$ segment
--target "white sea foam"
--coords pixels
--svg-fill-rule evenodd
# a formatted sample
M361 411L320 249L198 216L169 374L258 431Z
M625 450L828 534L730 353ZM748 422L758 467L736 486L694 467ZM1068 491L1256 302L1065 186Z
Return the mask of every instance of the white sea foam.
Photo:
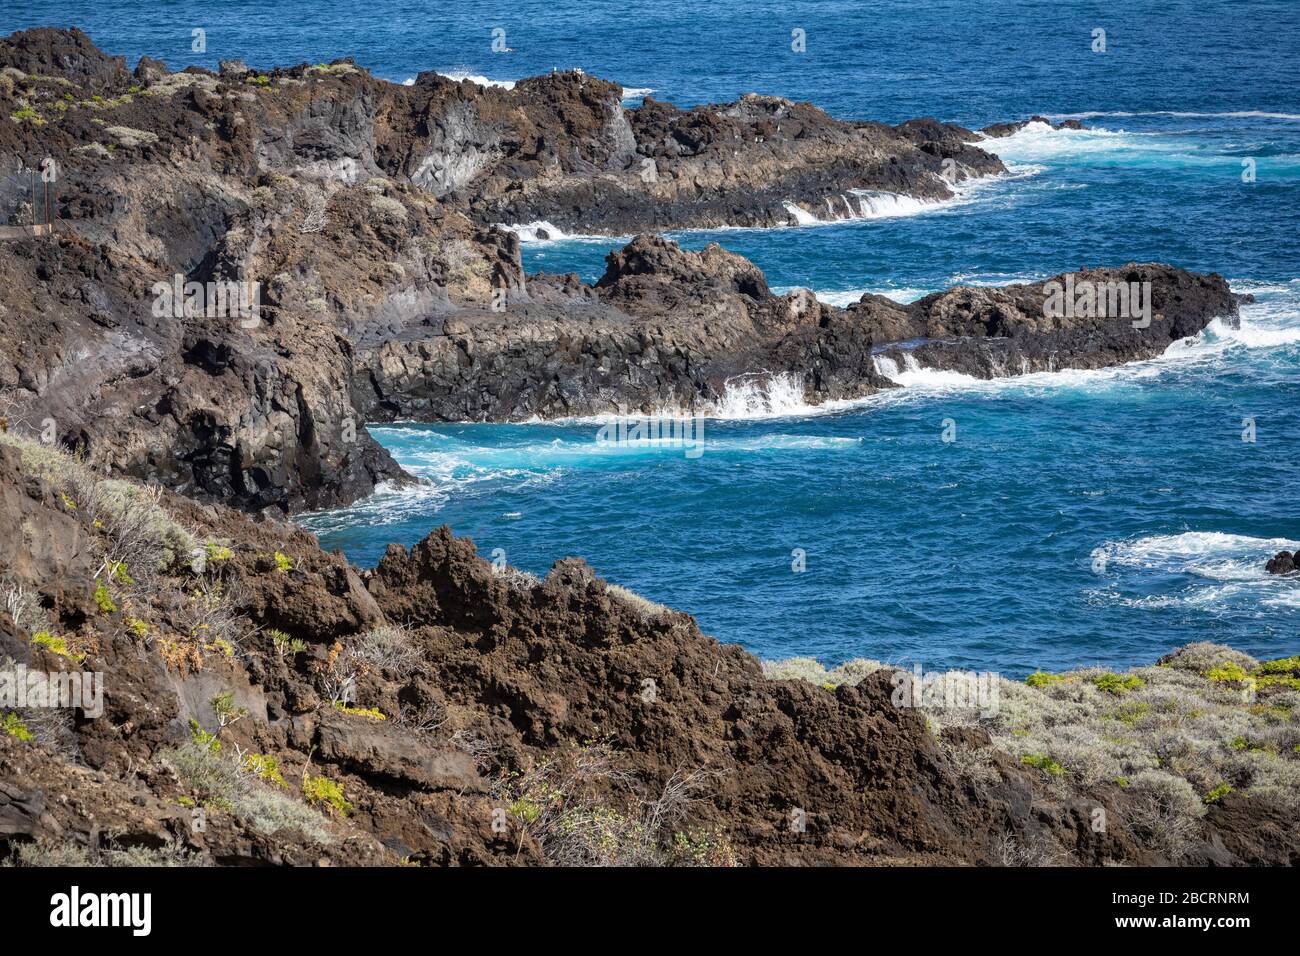
M840 223L907 217L938 210L956 204L960 197L947 200L924 200L903 194L881 191L853 189L827 199L812 211L788 200L782 205L799 226L828 225Z
M878 373L900 385L911 388L949 390L955 388L966 388L986 386L989 381L955 371L923 367L913 355L904 353L901 357L901 363L887 356L874 356L873 362Z
M1250 110L1240 111L1210 112L1176 111L1146 111L1142 112L1120 111L1092 111L1064 114L1046 114L1048 119L1059 120L1083 120L1095 118L1110 117L1122 118L1150 116L1165 116L1179 118L1260 118L1293 121L1300 121L1300 114L1282 113Z
M863 288L844 290L813 290L814 294L820 302L839 307L843 307L857 303L864 294L881 295L901 304L907 304L915 301L935 290L930 289L903 287L905 288ZM777 295L781 295L801 287L789 286L775 286L770 290Z
M622 103L627 103L633 100L639 100L652 93L656 92L655 88L625 87L623 91Z
M1264 567L1268 559L1279 550L1300 548L1300 542L1280 537L1257 537L1217 531L1190 531L1173 534L1150 535L1128 540L1104 542L1089 558L1095 568L1103 559L1102 573L1119 573L1122 581L1125 576L1138 575L1161 581L1160 575L1187 576L1190 582L1176 589L1138 597L1124 596L1113 591L1093 592L1098 598L1140 608L1186 607L1216 614L1229 608L1300 607L1300 583L1291 577L1268 574Z
M482 75L458 70L453 70L448 72L438 71L440 75L457 82L468 80L477 85L485 87L496 87L508 90L512 90L515 86L517 81L492 79Z
M1266 538L1214 531L1189 531L1173 534L1151 535L1125 541L1107 542L1100 548L1107 555L1107 563L1135 567L1201 571L1220 580L1244 580L1265 578L1262 560L1248 570L1238 569L1235 559L1259 556L1266 559L1280 550L1294 550L1300 547L1300 542L1280 537Z
M1236 349L1286 349L1300 344L1300 304L1297 300L1300 282L1293 281L1287 285L1270 284L1278 293L1256 292L1270 297L1241 307L1239 325L1217 318L1196 335L1172 343L1161 356L1102 369L1067 369L1031 372L984 379L953 371L923 367L913 355L904 355L902 364L886 356L875 356L876 370L888 379L917 392L980 391L999 391L1007 389L1057 389L1105 387L1148 379L1167 373L1171 368L1190 363L1220 363ZM1004 285L964 276L964 284ZM1016 276L1014 281L1027 281L1033 278Z
M809 415L818 413L818 409L806 402L801 379L790 372L773 375L760 373L735 377L726 383L722 397L707 411L708 417L737 420Z
M577 242L602 244L626 244L632 240L632 235L612 236L578 233L568 233L559 227L545 220L538 220L529 223L517 224L496 223L499 227L515 233L519 236L521 242L532 244L554 242Z
M539 220L528 223L522 224L500 224L504 228L518 235L521 242L559 241L572 238L558 227L546 220Z

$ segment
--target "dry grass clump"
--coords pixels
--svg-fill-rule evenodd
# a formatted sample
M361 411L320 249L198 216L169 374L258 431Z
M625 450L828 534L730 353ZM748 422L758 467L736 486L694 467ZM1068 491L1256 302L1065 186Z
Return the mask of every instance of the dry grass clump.
M250 824L257 831L268 835L287 830L297 831L318 843L331 843L334 838L324 819L312 809L264 783L255 775L248 773L239 760L226 757L213 739L196 732L195 738L178 747L160 754L162 761L174 771L181 783L192 791L201 805L211 810L229 812Z
M124 565L133 577L144 579L189 558L197 547L194 536L170 515L161 503L161 490L121 480L102 478L83 460L52 444L48 444L11 432L0 432L0 444L17 449L25 473L46 481L60 494L65 508L77 515L91 528L101 533L105 565Z
M399 625L384 625L367 632L357 639L350 649L352 657L362 663L378 670L389 669L405 676L418 669L422 662L421 652L413 642L411 628Z
M1198 821L1207 813L1207 806L1187 780L1168 772L1149 769L1138 774L1129 782L1135 798L1130 813L1130 822L1138 836L1145 838L1149 845L1165 854L1173 863L1183 858L1198 833Z
M475 279L486 280L490 273L490 266L474 244L464 239L456 238L445 242L440 251L446 266L448 277L454 281L467 282Z
M540 585L541 581L537 576L529 572L507 565L494 565L493 570L495 575L502 580L510 589L527 592Z
M201 670L208 655L215 653L233 659L248 622L240 609L246 601L242 589L223 578L222 562L230 556L229 548L211 541L201 548L196 537L165 508L162 489L100 476L82 457L12 432L0 433L0 443L18 450L25 472L48 483L60 498L63 509L80 521L94 543L101 560L95 576L95 601L103 615L122 611L121 622L144 646L155 645L168 666L184 674ZM53 629L30 598L11 585L4 590L5 601L20 613L14 619L32 634ZM164 608L178 627L174 632L154 634L146 619L150 609Z
M633 791L634 779L629 772L617 768L614 754L606 744L594 744L544 760L525 774L506 777L497 789L497 797L518 826L537 840L547 861L558 866L595 866L738 865L735 853L723 834L706 828L679 828L687 819L691 805L700 799L718 773L705 770L673 774L653 799L639 799Z
M16 714L29 738L31 744L43 747L71 763L82 763L82 755L75 731L74 709L61 707L28 707L16 709L10 713ZM8 669L0 665L0 670Z
M109 564L124 563L137 577L165 570L189 559L198 547L194 536L171 516L161 504L161 489L119 480L107 479L95 482L85 495L89 518L93 526L103 531L107 538L105 561Z
M1259 666L1258 661L1246 654L1229 647L1208 642L1194 642L1177 649L1157 662L1165 666L1204 675L1215 669L1232 663L1250 673Z
M382 195L372 195L370 202L371 211L380 219L404 222L407 218L407 210L401 202L388 196Z
M17 844L7 859L0 860L0 867L191 867L208 865L201 855L174 841L155 847L138 846L122 847L111 839L106 846L86 846L71 842L56 842L48 838Z
M622 586L607 583L607 591L632 609L643 619L648 620L660 617L671 612L670 609L663 605L652 601Z
M855 685L865 678L887 666L879 661L859 658L849 660L829 670L812 657L794 657L782 660L761 662L764 676L772 680L803 680L829 689L843 684Z
M998 864L1005 867L1028 867L1065 866L1071 864L1071 854L1051 837L1043 835L1017 837L1008 832L997 840L994 847L994 857Z
M53 630L48 614L42 606L37 595L16 582L7 573L0 582L0 597L3 601L3 607L17 626L28 633L49 632Z
M1119 786L1133 795L1134 818L1128 822L1147 843L1174 861L1186 854L1208 806L1232 792L1268 800L1294 814L1300 814L1300 656L1264 663L1226 646L1199 641L1174 651L1158 664L1117 673L1098 668L1082 668L1058 674L1034 673L1022 683L998 678L996 706L988 710L920 706L930 727L979 726L989 733L993 746L1043 775L1044 785L1063 799L1082 796L1100 787ZM771 679L801 679L830 688L881 666L875 662L854 661L829 671L810 657L763 663L764 673ZM992 783L997 776L989 754L941 744L943 750L961 776ZM1020 858L1027 852L1022 846L1010 855Z
M1260 672L1259 662L1229 648L1201 643L1178 650L1158 666L1136 668L1119 675L1095 669L1082 669L1058 675L1031 675L1030 684L1003 683L1000 712L983 723L999 747L1026 763L1045 756L1061 767L1060 781L1073 793L1106 783L1135 787L1138 779L1150 784L1152 771L1175 777L1200 800L1213 802L1229 789L1247 794L1266 795L1290 810L1300 810L1300 694L1279 684L1260 689L1251 671Z

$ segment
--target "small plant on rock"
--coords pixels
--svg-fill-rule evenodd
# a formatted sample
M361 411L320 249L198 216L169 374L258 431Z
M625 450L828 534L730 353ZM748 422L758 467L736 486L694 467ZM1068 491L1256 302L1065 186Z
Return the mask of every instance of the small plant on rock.
M24 721L15 712L8 712L0 723L0 727L6 734L23 742L30 742L35 738Z
M1136 675L1131 674L1123 675L1112 672L1107 672L1092 678L1091 682L1101 691L1116 695L1120 695L1139 688L1145 686L1145 681Z
M323 776L310 776L304 770L303 787L304 798L312 807L319 807L323 804L331 816L346 816L352 811L352 805L346 800L341 785Z

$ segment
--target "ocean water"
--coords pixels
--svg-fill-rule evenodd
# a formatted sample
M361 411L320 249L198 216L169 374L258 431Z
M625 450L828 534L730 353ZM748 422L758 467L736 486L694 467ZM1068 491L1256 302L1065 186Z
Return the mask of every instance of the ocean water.
M239 56L257 67L349 56L398 82L426 69L504 83L553 68L578 67L685 106L756 90L811 101L842 117L897 121L924 114L974 127L1036 114L1084 119L1086 133L1034 127L988 145L1008 162L1009 175L967 186L953 202L930 206L876 196L856 221L672 235L693 249L713 240L756 261L777 291L802 285L841 305L873 290L905 302L956 283L1005 284L1086 266L1156 259L1225 275L1237 290L1255 294L1238 330L1219 323L1156 360L1104 371L1039 374L990 382L916 369L887 370L904 387L836 408L807 409L791 389L736 386L705 424L701 454L664 444L617 450L596 444L602 421L382 426L373 434L428 484L302 519L327 545L371 565L391 540L410 544L443 522L519 567L542 574L556 558L580 554L608 579L695 614L706 631L769 658L811 654L831 664L854 656L1023 674L1035 668L1145 663L1189 640L1218 640L1266 657L1300 651L1300 582L1265 576L1262 563L1280 547L1300 547L1296 492L1300 456L1300 4L1235 2L1085 3L589 3L525 2L454 4L254 4L10 2L0 14L0 32L38 24L82 25L109 52L160 57L174 68ZM525 267L597 278L620 238L579 236L525 244ZM512 53L491 53L491 30L503 27ZM191 52L191 29L206 29L207 51ZM1107 52L1091 52L1093 29L1106 29ZM807 52L789 49L794 28L806 30Z

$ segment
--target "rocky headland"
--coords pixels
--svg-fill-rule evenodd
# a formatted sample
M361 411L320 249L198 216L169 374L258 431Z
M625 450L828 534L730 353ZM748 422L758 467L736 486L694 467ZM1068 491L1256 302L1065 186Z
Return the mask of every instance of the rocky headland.
M887 372L909 362L986 377L1147 359L1218 318L1235 319L1239 299L1221 278L1154 263L1078 270L1070 281L1149 285L1150 321L1050 309L1050 283L945 290L905 306L875 295L838 309L801 290L773 296L760 269L715 244L697 252L645 234L610 255L602 279L523 274L514 224L546 220L565 230L616 233L848 217L865 191L941 200L962 180L1003 171L972 131L923 119L895 126L837 121L811 106L763 96L687 110L652 101L625 109L619 86L574 72L535 78L503 91L423 73L410 88L376 79L350 60L260 71L232 61L215 73L105 55L79 31L31 30L0 41L0 207L13 222L31 221L33 176L53 189L54 232L0 238L0 660L38 673L103 674L103 710L0 707L0 847L22 862L356 863L1287 863L1300 853L1294 801L1300 666L1195 643L1155 667L998 680L1004 705L995 712L897 703L897 671L870 661L824 673L808 662L769 667L700 633L693 619L608 585L579 559L559 561L544 580L493 566L444 528L360 571L283 516L358 500L381 482L410 480L366 431L366 422L521 419L651 409L708 410L735 380L792 376L810 404L895 387ZM256 285L255 310L210 296L223 283Z

